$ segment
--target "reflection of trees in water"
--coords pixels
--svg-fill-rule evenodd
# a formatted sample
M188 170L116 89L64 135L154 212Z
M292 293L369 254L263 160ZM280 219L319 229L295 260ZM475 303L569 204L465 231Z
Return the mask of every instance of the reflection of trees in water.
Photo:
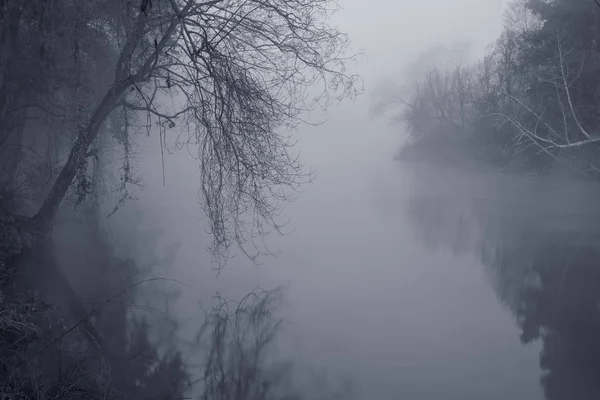
M587 232L585 237L574 235L573 230L545 229L538 219L541 215L535 210L502 210L494 207L494 215L480 207L464 202L460 208L440 198L413 198L408 209L410 219L417 233L429 248L444 246L451 249L458 255L470 251L481 259L501 302L508 306L521 329L521 340L525 344L539 339L543 346L540 356L540 366L544 371L541 381L548 400L584 399L600 399L600 247L593 244L592 232ZM469 220L470 227L460 226ZM474 237L473 232L479 232L480 238Z
M542 381L548 399L593 399L600 398L600 271L598 267L600 252L598 248L569 244L568 237L552 236L534 246L526 245L511 253L506 253L488 266L494 275L498 295L511 309L521 329L521 339L525 344L538 339L542 341L543 347L539 364L544 371Z
M77 230L70 227L66 240L79 239L70 246L94 251L76 251L68 257L57 257L70 248L59 243L64 238L59 235L34 247L19 260L19 273L3 279L0 266L0 398L36 399L145 400L197 398L206 400L349 399L351 388L327 379L327 385L302 370L290 359L276 352L282 321L279 316L282 294L279 290L254 290L240 301L214 296L212 308L204 311L198 306L196 319L186 321L171 310L171 303L177 299L178 282L156 276L174 263L178 243L161 245L163 238L156 229L141 231L142 214L128 214L123 231L110 231L87 225ZM84 271L75 285L65 271L71 262Z

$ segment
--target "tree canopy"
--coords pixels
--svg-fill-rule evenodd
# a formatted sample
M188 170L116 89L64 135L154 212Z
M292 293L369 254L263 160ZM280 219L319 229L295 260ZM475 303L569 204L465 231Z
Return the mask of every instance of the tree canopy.
M71 0L24 2L8 0L2 2L0 101L0 144L2 152L2 186L13 191L27 186L31 200L26 230L43 235L50 229L59 208L70 192L82 198L91 192L91 175L102 152L118 143L125 152L120 187L125 200L128 185L136 183L129 159L134 131L142 128L181 149L185 147L197 158L201 173L199 196L214 239L212 254L224 257L232 244L238 244L250 258L258 254L254 241L271 229L279 229L279 207L306 178L302 163L293 152L289 130L299 126L304 112L359 93L358 77L346 72L348 37L328 24L337 7L330 0L142 0L136 1L104 0L87 1ZM23 165L27 163L44 166L43 183L34 186ZM53 147L56 153L23 160L25 156ZM48 134L41 138L44 127Z

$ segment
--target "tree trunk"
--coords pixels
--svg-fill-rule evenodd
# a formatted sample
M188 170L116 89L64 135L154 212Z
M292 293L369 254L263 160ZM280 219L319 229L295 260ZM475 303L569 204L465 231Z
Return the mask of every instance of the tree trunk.
M69 156L58 177L51 188L38 212L33 216L29 222L29 228L36 236L40 235L44 236L49 233L53 222L60 206L80 167L85 159L87 150L98 135L104 122L111 112L130 83L124 82L110 88L94 112L90 121L86 128L79 133L71 150Z
M0 189L8 188L9 189L13 188L19 163L21 159L22 150L21 146L25 128L25 123L27 116L27 111L25 108L24 110L16 113L16 123L11 127L10 132L7 132L7 136L0 146Z
M19 35L19 28L22 15L20 11L20 7L19 2L13 1L8 3L0 4L2 23L0 27L0 87L6 90L7 77L7 73L10 69L11 64L15 63L15 58L19 49L19 43L18 39Z
M9 125L6 120L7 118L9 104L14 102L14 96L18 96L20 92L15 81L11 75L17 65L19 56L19 29L22 16L18 2L14 2L11 4L2 4L2 23L0 26L0 144L9 135L8 129Z
M21 144L25 122L25 111L13 113L13 115L9 115L9 107L18 105L24 94L14 76L14 72L18 65L20 49L19 44L19 32L22 15L20 2L16 1L1 1L0 6L0 17L2 22L0 26L0 189L9 188L13 185L15 175L21 154Z

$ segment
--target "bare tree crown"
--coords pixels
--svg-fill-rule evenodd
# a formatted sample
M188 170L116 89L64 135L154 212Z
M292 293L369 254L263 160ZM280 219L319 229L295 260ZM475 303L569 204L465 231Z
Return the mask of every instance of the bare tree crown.
M89 117L87 124L80 129L70 156L37 216L38 225L45 226L50 222L88 149L101 132L102 125L114 109L120 108L126 113L145 113L150 126L158 126L161 137L173 138L178 148L187 147L199 162L201 171L200 202L206 214L214 241L210 251L222 261L233 243L252 259L266 250L260 240L268 231L282 228L277 219L281 202L287 200L307 176L297 157L291 150L293 143L285 132L299 125L303 113L336 100L359 94L358 77L346 72L348 38L327 24L336 7L330 0L141 0L137 2L108 1L113 9L107 11L108 17L96 24L119 49L114 82Z

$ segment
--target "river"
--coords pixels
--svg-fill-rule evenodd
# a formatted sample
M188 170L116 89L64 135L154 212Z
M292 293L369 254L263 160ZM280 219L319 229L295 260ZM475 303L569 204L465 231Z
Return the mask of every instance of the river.
M600 274L597 269L598 252L596 227L600 214L593 206L600 193L587 184L557 179L512 176L499 173L472 173L394 162L387 138L375 146L386 156L374 164L355 147L344 155L353 161L352 177L338 162L324 163L317 180L294 202L285 207L294 231L288 236L267 239L281 255L263 258L260 267L239 256L231 260L218 276L211 268L210 259L199 244L208 243L195 200L195 190L187 181L172 179L166 187L141 201L153 221L166 227L166 237L183 242L172 276L186 284L179 315L197 316L196 300L207 302L215 291L236 299L259 285L264 288L284 287L285 303L280 312L288 323L282 333L282 354L293 362L334 378L350 379L357 399L524 399L593 399L600 394L598 382ZM180 173L173 163L170 174L181 177Z
M161 160L155 139L142 150L152 153L138 165L147 182L137 204L142 208L147 229L164 228L164 240L182 243L170 276L185 284L176 314L183 320L194 320L199 314L197 302L207 303L215 292L237 299L257 286L284 288L285 302L279 313L288 322L281 336L281 355L322 375L350 380L357 399L460 400L583 400L600 398L600 284L598 238L598 190L589 185L557 179L512 176L499 173L467 173L449 169L403 164L392 160L399 146L402 128L369 116L370 98L332 108L327 123L316 128L300 128L297 148L308 165L319 167L317 178L294 203L285 205L284 218L290 218L291 235L267 237L267 243L282 254L263 258L259 267L237 254L217 276L205 247L210 243L197 202L198 164L184 156L169 156L165 161L166 187L162 183ZM370 48L369 81L401 66L398 58L408 60L428 45L413 39L437 28L434 42L460 28L471 41L475 35L484 47L501 28L501 13L480 1L464 1L448 10L465 22L456 26L445 12L429 13L430 3L422 9L401 6L396 14L388 12L388 6L366 7L364 2L347 2L347 25L360 44ZM402 51L392 52L382 44L391 34L400 41ZM358 30L360 22L379 29ZM480 15L468 12L481 6ZM443 7L447 2L437 1L435 7Z

